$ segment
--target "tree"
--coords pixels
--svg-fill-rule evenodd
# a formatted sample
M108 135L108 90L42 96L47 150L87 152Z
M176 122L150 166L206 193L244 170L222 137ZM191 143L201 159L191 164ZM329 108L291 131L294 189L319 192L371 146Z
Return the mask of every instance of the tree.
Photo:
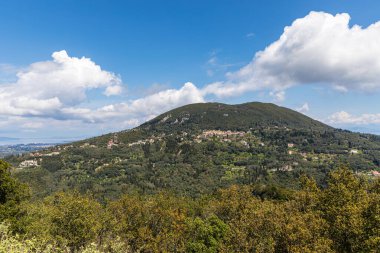
M320 209L322 212L322 216L327 222L329 226L329 234L334 243L335 250L339 252L359 252L362 250L362 246L365 236L364 232L365 222L364 212L368 207L369 200L365 182L356 176L347 167L343 167L329 174L328 187L321 192Z
M55 172L62 169L64 166L64 165L61 159L57 157L44 157L41 163L41 166L45 169L51 172Z
M370 199L368 207L364 214L365 220L365 241L363 251L368 252L374 252L380 248L380 179L378 179L370 185L369 191Z
M102 206L97 201L90 197L76 193L58 193L52 196L48 197L42 202L35 203L28 208L30 223L26 232L31 236L37 237L41 241L54 241L60 246L68 246L72 252L76 251L84 247L90 243L96 243L101 244L105 232L107 217Z
M11 230L22 230L18 223L18 221L23 214L22 210L20 207L21 202L27 199L29 195L27 187L23 184L19 183L18 181L11 177L10 170L11 165L1 160L0 161L0 222L7 220L11 223Z
M229 227L224 222L214 215L204 220L198 217L193 220L189 220L188 223L189 228L188 235L187 252L206 253L211 253L218 252L221 245L228 233Z
M109 208L113 218L112 226L112 230L130 245L132 252L184 252L184 234L186 226L185 222L188 214L188 205L192 204L190 199L178 197L166 192L150 196L124 195L120 200L110 203Z

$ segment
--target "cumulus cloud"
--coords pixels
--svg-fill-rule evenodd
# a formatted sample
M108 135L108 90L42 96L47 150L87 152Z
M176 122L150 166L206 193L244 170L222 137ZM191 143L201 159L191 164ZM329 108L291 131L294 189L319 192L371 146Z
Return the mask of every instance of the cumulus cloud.
M52 60L34 63L16 73L17 80L12 83L0 84L0 116L9 118L3 120L8 126L16 122L23 129L37 129L46 123L51 124L62 121L70 122L95 123L103 125L123 127L132 127L161 113L179 106L194 103L204 102L203 94L193 83L186 83L178 89L168 89L154 92L141 98L120 103L110 104L97 108L95 104L88 105L87 91L94 89L103 89L103 93L106 97L121 94L123 90L121 78L115 74L104 70L90 59L85 57L79 58L69 56L65 50L52 53Z
M17 72L17 79L14 83L0 85L0 113L12 115L49 115L54 114L63 107L77 105L86 99L86 91L98 88L105 88L105 95L114 95L121 92L121 79L113 73L102 70L100 66L94 63L91 59L83 57L82 58L70 57L65 50L52 53L52 60L34 63L22 70Z
M267 90L271 91L275 94L297 85L312 84L324 84L331 88L343 92L354 90L367 92L380 90L380 49L379 45L380 37L380 21L364 28L357 25L349 26L350 16L346 13L334 15L322 12L312 12L303 18L297 19L289 26L285 27L284 31L280 38L262 51L258 52L250 63L236 72L227 73L227 81L210 84L203 90L204 94L213 94L219 97L234 96L248 91Z
M137 121L141 123L144 121L153 118L159 114L169 110L183 105L195 103L201 103L205 102L201 92L194 84L187 82L179 89L169 89L141 98L125 103L112 104L93 110L85 108L63 108L62 113L68 117L82 119L89 122L102 122L107 121L110 119L123 119L128 123L135 125Z
M133 112L142 110L151 114L156 114L158 110L161 112L183 105L194 103L201 103L205 101L202 94L196 86L189 82L183 85L183 87L177 90L175 89L170 89L156 93L151 95L134 101L130 104L130 108L133 108Z
M327 119L327 123L334 124L348 124L361 125L376 124L380 124L380 114L364 114L356 116L344 111L340 111L333 114Z
M116 86L111 86L107 87L104 93L107 96L119 95L121 94L123 89L122 88L120 85L114 85Z

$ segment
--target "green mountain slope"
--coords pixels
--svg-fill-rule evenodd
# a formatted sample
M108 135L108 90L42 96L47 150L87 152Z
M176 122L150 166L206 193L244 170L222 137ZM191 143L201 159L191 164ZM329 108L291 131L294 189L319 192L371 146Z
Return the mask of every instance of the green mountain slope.
M43 196L55 191L76 189L82 192L91 192L99 198L115 198L126 192L135 192L152 193L163 190L169 190L182 195L198 196L234 184L272 184L294 188L300 174L306 173L315 176L322 185L326 174L341 164L347 164L359 174L370 178L375 176L380 164L380 138L373 135L354 133L333 128L292 110L271 104L257 103L249 103L238 105L229 105L214 103L189 105L172 110L157 117L134 129L105 135L69 144L59 146L37 153L33 153L19 157L10 157L6 159L15 166L14 174L21 180L30 184L36 197Z
M272 126L277 126L302 129L331 129L330 127L295 111L282 107L277 106L273 104L254 102L237 105L230 105L218 103L204 103L187 105L170 111L159 116L152 120L147 122L140 127L150 130L164 130L169 131L172 129L188 130L207 129L235 130L247 131L253 128Z

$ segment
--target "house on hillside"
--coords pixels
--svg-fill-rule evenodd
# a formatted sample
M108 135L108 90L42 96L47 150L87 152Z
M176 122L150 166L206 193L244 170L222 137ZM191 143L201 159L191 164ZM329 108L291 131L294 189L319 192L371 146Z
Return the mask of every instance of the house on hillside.
M349 152L349 154L354 155L359 153L360 152L356 149L351 149Z
M42 155L45 156L56 156L60 154L60 152L56 151Z
M38 166L38 162L35 160L26 160L24 161L19 164L19 168L26 168L31 167Z
M112 149L113 146L118 146L119 142L118 139L118 135L115 133L112 137L108 142L107 145L107 149Z

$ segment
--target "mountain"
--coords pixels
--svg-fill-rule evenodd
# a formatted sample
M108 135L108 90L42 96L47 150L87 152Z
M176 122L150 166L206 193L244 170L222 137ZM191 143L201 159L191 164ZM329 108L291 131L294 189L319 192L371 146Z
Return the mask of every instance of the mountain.
M275 185L296 188L299 176L303 174L314 176L321 185L325 183L325 174L341 165L348 165L360 175L370 178L378 174L371 172L379 170L380 160L380 136L356 133L333 128L292 110L272 104L260 103L255 102L237 105L229 105L217 103L192 104L169 111L133 129L105 135L73 143L58 146L19 157L10 157L6 159L15 166L14 175L31 186L35 197L45 196L55 191L76 189L81 192L90 192L100 199L114 199L124 193L133 192L151 193L166 190L182 195L198 196L234 184L254 184Z
M167 112L143 124L140 128L162 131L170 131L170 129L183 130L213 129L228 130L236 130L247 131L253 128L264 127L271 127L278 126L299 129L317 129L322 130L327 129L331 129L331 127L310 118L302 114L289 109L268 103L252 102L254 103L248 103L236 105L230 105L218 103L203 103L187 105Z
M175 132L181 132L197 133L203 130L213 130L249 131L253 129L276 128L287 128L297 130L326 131L330 131L334 130L333 128L293 110L273 104L269 103L252 102L236 105L231 105L219 103L202 103L186 105L172 110L162 114L149 121L131 130L122 131L117 133L118 137L122 142L127 143L147 138L155 134L172 134ZM89 142L93 144L104 145L111 138L114 133L105 135L78 142L83 143Z

